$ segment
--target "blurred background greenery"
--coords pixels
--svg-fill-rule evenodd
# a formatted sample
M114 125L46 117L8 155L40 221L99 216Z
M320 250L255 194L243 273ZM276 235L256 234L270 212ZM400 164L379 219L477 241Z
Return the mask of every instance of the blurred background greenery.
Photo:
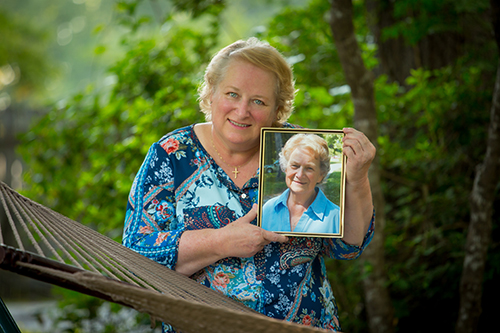
M196 90L207 62L217 49L238 39L256 36L268 41L282 51L294 68L298 92L291 122L307 127L336 129L353 125L353 106L329 27L330 2L322 0L258 0L252 1L190 0L134 0L112 1L92 0L0 1L0 179L29 197L116 240L120 241L128 190L149 146L172 129L203 120L196 101ZM366 66L374 73L382 183L386 201L385 254L388 290L395 313L394 328L399 332L452 331L456 322L459 299L459 284L470 212L469 201L475 169L484 156L498 54L493 38L488 0L433 0L368 1L354 0L354 26ZM148 318L140 317L127 328L120 327L102 312L119 313L123 308L74 293L60 290L49 292L25 288L30 299L42 296L62 300L51 331L83 332L88 319L104 322L88 331L117 332L148 330L142 326ZM330 277L339 306L342 325L347 332L367 332L365 297L361 285L363 260L348 262L328 262ZM499 212L496 208L483 287L483 311L478 330L486 331L495 324L495 304L500 295L498 281L500 273ZM7 281L13 277L2 277L1 297L16 298ZM495 207L500 207L497 182Z

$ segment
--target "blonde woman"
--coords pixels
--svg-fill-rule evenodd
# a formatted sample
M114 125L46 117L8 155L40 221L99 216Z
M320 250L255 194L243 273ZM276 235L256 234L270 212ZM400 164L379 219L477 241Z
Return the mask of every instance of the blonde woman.
M351 175L355 185L352 189L352 222L348 223L351 232L344 240L347 245L293 239L256 227L260 129L265 126L294 127L286 122L291 113L295 89L291 69L281 54L267 43L252 38L246 41L238 41L224 48L216 54L207 68L200 92L200 108L206 115L207 122L192 125L171 132L152 145L133 183L128 200L123 238L124 245L168 267L228 296L269 317L336 330L340 330L336 305L330 289L322 257L326 253L336 258L353 258L359 255L372 238L374 227L369 184L364 181L367 176L367 169L375 153L373 146L361 132L347 128L348 144L353 150ZM310 279L307 289L302 290L302 279ZM174 328L167 324L163 326L164 332L174 332ZM353 154L363 150L371 154Z

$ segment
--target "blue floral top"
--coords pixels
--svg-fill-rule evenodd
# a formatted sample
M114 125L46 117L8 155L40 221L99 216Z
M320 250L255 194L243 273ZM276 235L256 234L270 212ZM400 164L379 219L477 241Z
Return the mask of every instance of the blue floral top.
M184 231L206 228L221 228L249 212L253 204L258 202L258 175L254 176L241 188L235 185L228 175L216 163L201 145L191 125L171 132L152 145L133 183L128 200L123 239L123 244L139 253L172 269L176 266L179 239ZM201 270L191 277L198 282L222 293L270 317L340 331L336 304L327 275L323 256L341 259L356 259L374 236L374 217L370 226L361 247L349 245L336 238L320 238L290 237L287 243L271 243L252 258L225 258ZM164 325L164 332L174 331L169 325Z

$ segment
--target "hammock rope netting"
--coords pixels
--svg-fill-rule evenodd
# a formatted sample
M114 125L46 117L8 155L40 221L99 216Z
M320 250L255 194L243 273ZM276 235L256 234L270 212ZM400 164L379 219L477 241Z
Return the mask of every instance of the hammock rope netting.
M156 320L170 324L181 332L320 332L322 330L269 318L216 291L201 285L193 280L151 260L90 228L25 197L10 188L4 183L0 181L0 215L3 207L7 222L0 226L0 268L35 279L130 307L140 312L146 313ZM4 239L9 231L15 244L5 244Z

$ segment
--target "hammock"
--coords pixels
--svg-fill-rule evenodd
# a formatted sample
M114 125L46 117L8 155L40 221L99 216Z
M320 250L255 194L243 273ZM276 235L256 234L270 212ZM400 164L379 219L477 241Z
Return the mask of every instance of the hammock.
M10 245L4 243L3 236L7 230L3 230L0 223L0 268L56 285L130 307L140 312L147 313L153 318L169 324L183 332L320 332L324 330L309 327L269 318L233 300L131 250L91 229L23 196L11 189L4 183L0 181L0 202L4 209L15 243Z

